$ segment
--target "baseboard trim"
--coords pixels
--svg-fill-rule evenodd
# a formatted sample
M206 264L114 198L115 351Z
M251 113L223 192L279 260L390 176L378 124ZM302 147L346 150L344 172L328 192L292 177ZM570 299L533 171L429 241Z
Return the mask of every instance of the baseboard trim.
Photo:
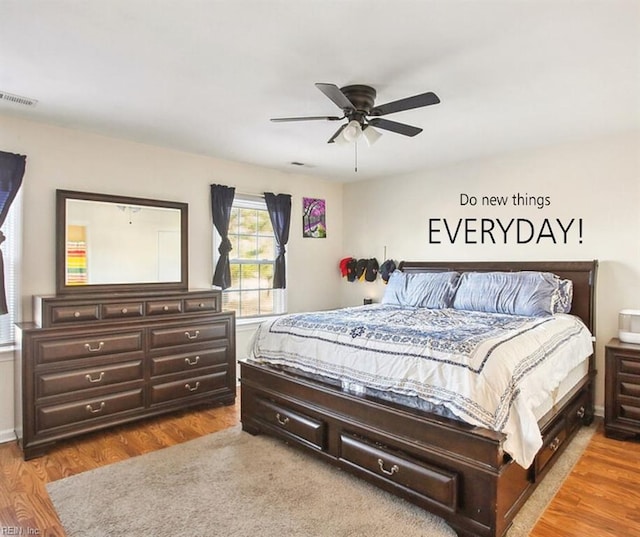
M0 431L0 443L4 443L16 440L16 437L15 432L13 429L10 429L6 430Z

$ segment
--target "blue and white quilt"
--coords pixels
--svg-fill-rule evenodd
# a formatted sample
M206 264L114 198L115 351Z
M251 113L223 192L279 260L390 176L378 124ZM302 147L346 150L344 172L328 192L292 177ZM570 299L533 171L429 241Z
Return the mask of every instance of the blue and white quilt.
M527 468L543 443L534 410L547 399L571 370L593 353L591 334L578 317L564 314L542 317L533 317L444 309L409 308L392 305L370 305L331 311L287 315L268 320L259 327L251 345L250 359L258 362L279 365L343 382L420 398L435 405L442 405L466 423L505 433L504 449L522 466Z

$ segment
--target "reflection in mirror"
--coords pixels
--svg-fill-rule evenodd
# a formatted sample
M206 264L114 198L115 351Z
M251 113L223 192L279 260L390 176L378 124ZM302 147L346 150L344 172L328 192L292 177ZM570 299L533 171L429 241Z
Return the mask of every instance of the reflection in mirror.
M144 199L65 191L58 190L58 292L77 292L126 289L186 288L186 246L187 208L186 204Z
M66 285L126 283L180 282L180 210L174 209L68 199L66 211L67 226L66 231L67 264Z

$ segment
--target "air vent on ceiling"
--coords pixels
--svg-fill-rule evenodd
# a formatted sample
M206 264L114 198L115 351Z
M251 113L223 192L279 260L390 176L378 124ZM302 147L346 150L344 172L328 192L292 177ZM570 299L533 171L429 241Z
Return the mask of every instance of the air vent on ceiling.
M0 101L6 101L26 106L35 106L38 101L34 99L13 94L6 92L0 90Z

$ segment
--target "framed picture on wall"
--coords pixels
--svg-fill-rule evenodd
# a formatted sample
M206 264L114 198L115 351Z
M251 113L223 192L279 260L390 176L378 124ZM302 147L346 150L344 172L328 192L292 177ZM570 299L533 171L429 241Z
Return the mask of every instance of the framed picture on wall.
M303 197L303 214L302 218L303 232L303 237L318 238L326 238L326 209L325 200L321 199Z

